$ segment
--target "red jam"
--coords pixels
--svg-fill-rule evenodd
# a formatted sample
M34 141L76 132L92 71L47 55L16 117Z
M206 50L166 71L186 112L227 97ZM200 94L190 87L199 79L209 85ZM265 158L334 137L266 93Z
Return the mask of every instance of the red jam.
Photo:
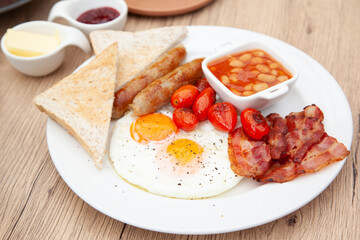
M85 12L80 15L77 19L77 21L88 24L99 24L108 22L113 20L119 16L120 14L118 11L112 8L108 7L102 7L100 8L92 9Z

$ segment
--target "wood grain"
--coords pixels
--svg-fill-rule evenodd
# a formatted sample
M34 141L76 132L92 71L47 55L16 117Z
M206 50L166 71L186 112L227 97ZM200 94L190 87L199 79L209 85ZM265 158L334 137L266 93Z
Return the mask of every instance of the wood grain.
M321 194L308 204L291 214L275 221L258 227L232 233L202 236L164 234L137 228L112 219L92 208L73 193L58 174L52 162L47 149L45 128L46 116L38 111L32 103L32 98L71 72L89 56L75 48L68 48L65 61L59 70L45 77L35 78L25 76L13 69L1 52L0 57L0 238L5 239L180 239L196 240L209 239L360 239L360 185L359 181L360 105L358 98L360 90L360 44L360 0L323 0L319 1L305 0L275 0L271 1L259 0L215 0L210 5L191 13L172 17L146 17L129 15L125 30L134 31L164 26L179 25L217 25L241 28L262 33L279 39L289 43L310 55L326 68L337 80L348 98L353 115L354 127L354 135L351 153L343 169L331 185ZM42 19L46 21L49 10L56 0L33 0L32 2L18 9L0 15L0 36L4 34L6 29L26 21Z

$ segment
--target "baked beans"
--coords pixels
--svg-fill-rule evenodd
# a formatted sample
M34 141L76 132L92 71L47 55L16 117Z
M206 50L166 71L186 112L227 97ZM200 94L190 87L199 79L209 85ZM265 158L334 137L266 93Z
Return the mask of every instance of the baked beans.
M208 64L209 70L228 88L235 94L239 96L249 96L292 78L291 73L286 69L282 65L266 52L260 49L255 49L226 56L219 59L215 60Z

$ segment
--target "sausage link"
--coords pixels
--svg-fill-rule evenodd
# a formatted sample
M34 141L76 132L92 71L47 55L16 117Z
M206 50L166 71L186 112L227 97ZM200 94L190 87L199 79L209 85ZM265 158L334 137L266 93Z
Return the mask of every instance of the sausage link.
M182 86L189 84L194 84L197 80L203 76L201 65L203 58L199 58L187 63L177 68L171 72L160 78L154 81L150 84L144 89L134 98L133 102L130 106L134 116L140 116L154 112L169 102L171 96L176 90Z
M170 72L180 65L180 64L184 59L186 55L186 48L182 45L180 45L171 49L160 57L152 64L146 68L138 75L126 84L120 89L115 93L115 97L113 105L112 118L115 119L122 117L128 109L129 104L131 104L136 95L154 80L159 78Z

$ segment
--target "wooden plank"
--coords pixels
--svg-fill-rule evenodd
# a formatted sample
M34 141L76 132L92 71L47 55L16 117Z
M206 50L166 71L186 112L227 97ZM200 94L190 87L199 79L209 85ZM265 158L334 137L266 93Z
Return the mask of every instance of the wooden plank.
M31 102L33 97L73 71L76 67L89 57L76 48L68 49L65 62L57 72L41 78L33 78L25 76L13 69L6 60L3 54L0 54L0 220L0 238L7 239L235 239L360 239L360 219L359 172L360 108L358 98L360 87L359 75L360 55L360 48L357 47L360 41L360 23L358 19L360 12L360 2L356 0L341 1L335 0L312 1L308 0L277 0L271 1L255 0L251 1L239 0L216 0L209 5L192 13L171 17L159 17L155 18L130 15L125 30L135 31L164 26L179 25L215 25L235 27L263 33L287 42L307 53L318 61L335 77L347 96L353 113L354 127L354 137L351 153L343 169L333 183L321 194L311 202L295 212L273 222L251 229L225 234L198 236L176 235L155 232L134 227L112 219L97 211L77 197L67 186L56 171L48 154L45 131L46 117L35 108ZM56 1L37 0L30 3L16 10L0 15L0 35L4 34L7 28L29 20L41 19L45 20L51 7Z

